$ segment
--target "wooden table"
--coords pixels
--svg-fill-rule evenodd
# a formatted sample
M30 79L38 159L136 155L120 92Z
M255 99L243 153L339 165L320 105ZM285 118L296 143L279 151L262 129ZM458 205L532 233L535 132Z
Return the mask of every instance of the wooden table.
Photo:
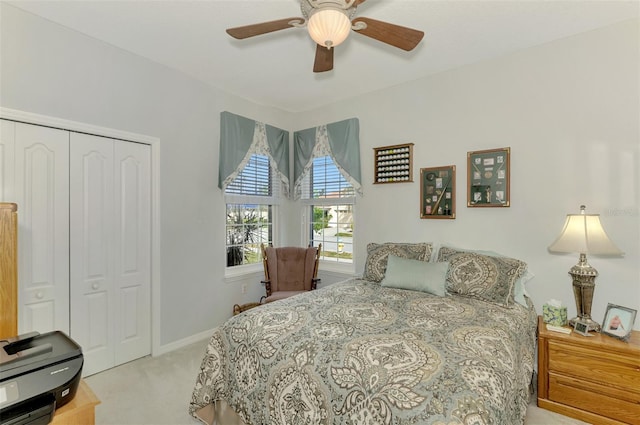
M53 425L95 425L95 406L99 404L99 400L85 381L81 380L76 393L73 399L59 409L56 409L53 420L50 424Z
M538 406L550 410L590 423L602 425L625 424L640 424L640 332L633 331L628 342L624 342L604 334L591 332L589 337L574 333L566 334L549 331L540 316L538 322Z

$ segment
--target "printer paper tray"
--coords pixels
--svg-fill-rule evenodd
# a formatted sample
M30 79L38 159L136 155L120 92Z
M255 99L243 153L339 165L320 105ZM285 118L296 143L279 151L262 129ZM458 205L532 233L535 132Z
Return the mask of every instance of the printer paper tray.
M0 425L45 425L50 423L53 419L55 408L55 399L54 395L49 393L39 396L27 401L3 410L0 416Z

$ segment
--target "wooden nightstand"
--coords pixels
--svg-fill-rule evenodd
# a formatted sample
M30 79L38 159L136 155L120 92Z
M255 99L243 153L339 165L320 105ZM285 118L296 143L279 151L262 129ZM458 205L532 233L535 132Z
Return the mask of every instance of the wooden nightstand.
M586 337L573 332L568 335L548 330L540 315L538 321L538 406L568 416L594 424L640 424L640 332L633 331L630 339L627 343L599 333L592 333L593 337Z

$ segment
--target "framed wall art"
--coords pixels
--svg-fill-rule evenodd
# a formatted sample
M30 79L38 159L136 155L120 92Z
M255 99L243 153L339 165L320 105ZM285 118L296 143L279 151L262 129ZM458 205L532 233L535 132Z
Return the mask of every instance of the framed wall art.
M420 168L420 215L421 219L455 219L455 191L456 183L455 178L456 170L455 165L448 165L448 166L425 168Z
M413 143L374 148L374 184L393 183L398 183L413 182L413 175L412 171L413 161Z
M496 149L468 152L467 157L467 207L510 207L510 147Z
M632 309L609 303L606 310L604 320L603 320L601 332L610 336L626 341L629 337L634 325L637 310Z

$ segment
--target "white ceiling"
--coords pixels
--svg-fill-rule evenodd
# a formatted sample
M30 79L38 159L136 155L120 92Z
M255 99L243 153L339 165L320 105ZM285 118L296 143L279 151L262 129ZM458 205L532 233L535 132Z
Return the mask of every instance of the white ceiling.
M369 0L358 7L356 16L364 16L425 31L425 39L411 52L405 52L353 32L345 42L335 49L334 71L317 74L312 73L315 46L304 29L293 28L243 40L235 40L225 33L226 28L290 17L301 16L298 0L173 0L159 1L137 0L84 1L54 0L40 1L24 0L7 3L177 70L213 86L258 103L293 112L308 110L347 98L498 56L628 19L640 17L640 2L605 0L505 0L501 1L413 0Z

